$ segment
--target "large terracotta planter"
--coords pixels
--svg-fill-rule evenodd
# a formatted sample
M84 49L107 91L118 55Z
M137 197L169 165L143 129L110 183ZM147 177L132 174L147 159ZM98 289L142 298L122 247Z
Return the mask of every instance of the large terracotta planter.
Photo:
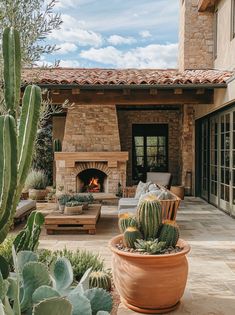
M188 273L188 264L186 254L190 251L190 247L184 240L180 239L178 245L183 248L181 252L163 255L142 255L134 253L125 252L117 249L115 245L119 243L122 239L122 234L113 238L110 242L110 248L113 253L113 259L112 263L114 282L124 304L129 308L135 311L148 314L158 314L166 313L173 310L178 306L185 289Z

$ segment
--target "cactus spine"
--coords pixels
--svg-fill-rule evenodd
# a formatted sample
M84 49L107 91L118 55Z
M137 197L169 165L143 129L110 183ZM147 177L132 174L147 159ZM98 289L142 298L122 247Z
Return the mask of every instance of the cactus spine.
M175 247L178 241L179 237L179 228L177 224L173 221L168 220L166 221L165 221L161 228L160 234L159 237L159 241L166 242L166 247Z
M135 248L135 243L138 239L142 239L142 235L140 231L135 227L128 227L125 231L123 237L124 245L129 248Z
M162 211L160 203L156 200L151 198L147 198L142 201L138 207L137 212L137 221L140 228L141 233L142 233L145 240L151 239L155 239L157 236L160 227L162 223Z
M62 147L60 139L54 139L54 152L61 152L62 151Z
M17 118L20 108L19 104L20 100L21 57L20 50L20 44L19 33L13 28L6 28L4 31L2 45L3 49L4 71L4 88L5 108L8 114L0 117L0 243L4 241L12 222L27 175L31 165L33 150L36 137L38 122L40 113L41 97L41 92L39 87L33 85L26 88L23 98L19 126L17 126L18 119Z
M96 272L92 272L89 277L89 287L92 288L101 288L107 291L110 291L111 289L111 279L109 275L106 272L102 271L98 271Z
M119 219L118 223L120 232L123 234L128 227L138 227L138 224L135 217L132 216L128 213L124 213L119 215Z

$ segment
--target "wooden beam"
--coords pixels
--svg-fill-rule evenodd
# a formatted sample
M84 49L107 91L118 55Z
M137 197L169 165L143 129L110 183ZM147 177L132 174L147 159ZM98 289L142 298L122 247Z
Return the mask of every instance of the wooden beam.
M99 90L95 93L98 95L104 95L105 94L104 90Z
M78 88L73 88L72 91L72 95L79 95L80 93L80 89Z
M130 96L123 95L123 90L106 90L104 94L97 94L97 90L81 90L79 95L72 95L69 90L61 90L61 93L58 95L52 95L52 102L56 104L62 104L66 98L70 103L75 103L75 106L79 104L94 104L127 105L168 105L191 104L212 104L214 100L214 93L213 89L205 89L205 94L197 94L197 90L193 89L183 89L183 94L174 94L174 89L169 90L163 89L162 90L158 89L157 95L150 95L149 89L143 90L145 89L133 90Z
M58 89L54 89L56 90L51 90L51 93L54 95L59 95L60 94L60 90Z
M198 5L198 11L201 12L209 11L210 12L214 11L214 7L216 2L216 0L199 0Z
M183 89L179 88L175 88L177 89L174 89L174 94L181 95L179 94L183 94Z
M123 95L128 96L132 93L131 92L130 89L126 88L124 89L123 90Z
M203 88L199 88L201 89L197 89L196 92L197 95L201 95L205 93L205 89Z
M151 88L150 91L150 95L157 95L158 94L158 90L155 88Z

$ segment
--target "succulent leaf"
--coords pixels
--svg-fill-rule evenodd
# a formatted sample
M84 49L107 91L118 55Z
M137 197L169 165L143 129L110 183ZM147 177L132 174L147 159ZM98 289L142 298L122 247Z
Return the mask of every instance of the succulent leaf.
M88 298L81 294L77 294L71 293L68 297L68 299L72 305L73 306L72 315L92 315L91 303L90 302Z
M100 288L94 288L84 292L84 296L88 298L90 300L92 312L92 315L96 315L98 311L104 311L111 312L113 303L111 295L106 291Z
M43 285L35 290L32 297L32 300L34 304L37 304L46 299L56 297L60 297L60 295L58 291L53 288L52 287Z
M73 270L70 262L67 258L63 257L57 259L53 266L53 270L52 270L56 285L56 289L60 292L61 290L65 290L72 284L73 280Z
M64 298L59 297L61 298L53 298L45 300L34 306L32 315L57 315L72 315L72 306L70 302Z

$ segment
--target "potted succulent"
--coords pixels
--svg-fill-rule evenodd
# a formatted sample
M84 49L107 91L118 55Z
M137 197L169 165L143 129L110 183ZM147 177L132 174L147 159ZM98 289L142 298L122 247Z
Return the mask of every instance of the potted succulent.
M70 201L68 202L67 202L65 206L64 213L68 215L77 215L82 214L83 210L83 204L81 202L75 201Z
M48 193L46 189L47 185L47 177L45 173L41 170L32 170L28 175L26 180L25 187L29 192L29 198L31 199L40 201L41 200L45 200L45 198L47 194Z
M82 195L78 194L71 198L73 199L70 199L81 203L82 205L83 203L83 210L88 210L89 203L90 204L94 202L94 196L93 198L92 194L86 195Z
M62 214L64 211L64 210L66 203L69 203L67 202L71 201L71 196L67 194L63 194L58 197L58 202L59 210Z
M131 309L138 312L150 314L166 313L173 310L177 307L184 292L187 280L188 270L188 264L186 255L191 249L185 240L179 239L179 229L175 221L168 221L162 222L162 211L160 203L152 197L148 197L140 203L138 207L136 217L131 216L127 214L120 217L119 222L119 227L122 234L113 238L110 242L110 247L113 254L113 272L114 282L124 304Z

